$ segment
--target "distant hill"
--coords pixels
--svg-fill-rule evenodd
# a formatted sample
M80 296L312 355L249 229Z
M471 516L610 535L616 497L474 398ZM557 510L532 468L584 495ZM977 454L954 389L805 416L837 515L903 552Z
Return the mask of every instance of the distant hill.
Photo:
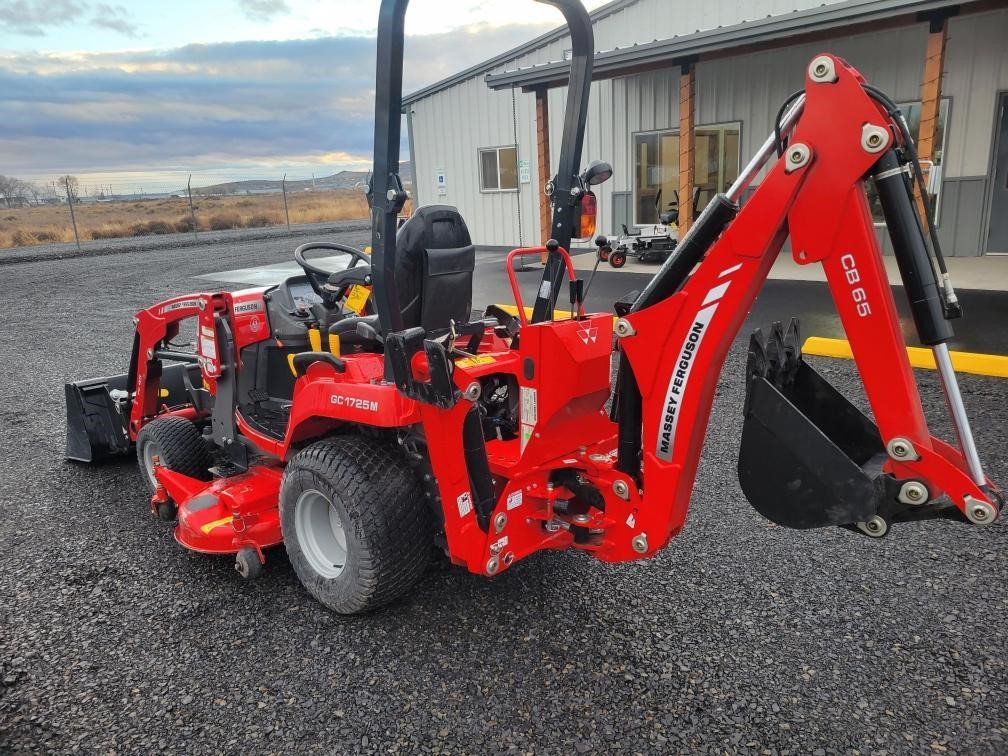
M287 180L287 192L296 192L310 190L354 189L362 185L367 180L367 171L341 171L332 175L303 180ZM225 195L271 193L281 191L281 180L244 180L243 181L229 182L194 189L194 193L205 195ZM412 165L408 162L400 163L400 176L405 184L412 184Z

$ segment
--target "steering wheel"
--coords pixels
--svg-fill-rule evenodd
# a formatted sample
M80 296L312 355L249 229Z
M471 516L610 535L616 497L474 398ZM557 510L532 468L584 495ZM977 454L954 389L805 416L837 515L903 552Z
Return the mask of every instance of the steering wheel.
M304 252L319 249L340 252L351 255L352 259L346 269L355 268L359 263L363 263L370 267L370 257L362 251L347 245L330 242L308 242L297 247L294 252L294 257L296 261L304 271L311 287L324 301L328 301L332 295L331 290L326 290L325 285L333 274L341 272L324 270L312 261L306 259Z

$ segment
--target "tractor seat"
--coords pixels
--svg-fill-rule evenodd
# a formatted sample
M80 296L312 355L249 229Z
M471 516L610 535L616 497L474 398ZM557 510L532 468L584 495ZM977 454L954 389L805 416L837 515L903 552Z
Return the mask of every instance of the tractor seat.
M422 327L427 332L448 328L452 320L461 325L469 322L472 302L472 282L475 263L475 251L467 226L456 208L444 205L432 205L419 208L398 230L396 240L395 279L404 328ZM329 327L329 333L340 337L340 350L347 353L355 351L382 351L381 330L377 315L343 318ZM357 327L361 323L375 331L379 339L360 334Z

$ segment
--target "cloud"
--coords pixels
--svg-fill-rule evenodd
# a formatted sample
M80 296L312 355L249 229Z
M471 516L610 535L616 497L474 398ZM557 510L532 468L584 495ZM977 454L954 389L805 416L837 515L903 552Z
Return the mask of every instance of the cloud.
M165 51L60 54L24 52L0 56L0 152L4 157L4 173L29 178L72 173L144 172L149 175L181 170L212 171L228 165L235 178L302 170L358 168L370 162L373 136L375 48L374 37L329 37L286 41L257 41L187 46ZM403 91L412 91L537 35L543 28L515 25L407 38Z
M16 33L33 36L44 36L46 27L66 25L79 19L83 16L87 7L85 3L74 0L9 0L0 6L0 28Z
M118 32L126 36L134 37L138 35L137 25L130 20L129 13L123 5L100 3L95 7L91 22L92 26L103 28Z
M128 36L136 36L138 31L127 9L121 5L102 3L94 5L84 0L5 0L0 6L0 29L17 34L39 37L44 36L49 28L60 27L82 22L93 27L107 29Z
M277 15L285 14L290 12L290 8L286 0L238 0L238 4L243 13L249 18L255 21L268 21Z

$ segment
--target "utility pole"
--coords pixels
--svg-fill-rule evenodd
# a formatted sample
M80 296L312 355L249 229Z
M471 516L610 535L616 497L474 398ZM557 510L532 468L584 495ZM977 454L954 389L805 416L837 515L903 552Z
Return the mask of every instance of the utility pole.
M188 199L192 222L192 227L194 238L194 242L198 242L197 222L192 198L191 185L191 174L190 172L187 182L187 187Z
M80 241L75 216L72 195L69 184L69 176L64 178L64 180L68 203L70 211L73 229L75 237L77 251L81 253Z
M286 189L286 173L285 173L282 180L282 188L284 207L286 220L287 230L290 231L290 223L288 205Z

